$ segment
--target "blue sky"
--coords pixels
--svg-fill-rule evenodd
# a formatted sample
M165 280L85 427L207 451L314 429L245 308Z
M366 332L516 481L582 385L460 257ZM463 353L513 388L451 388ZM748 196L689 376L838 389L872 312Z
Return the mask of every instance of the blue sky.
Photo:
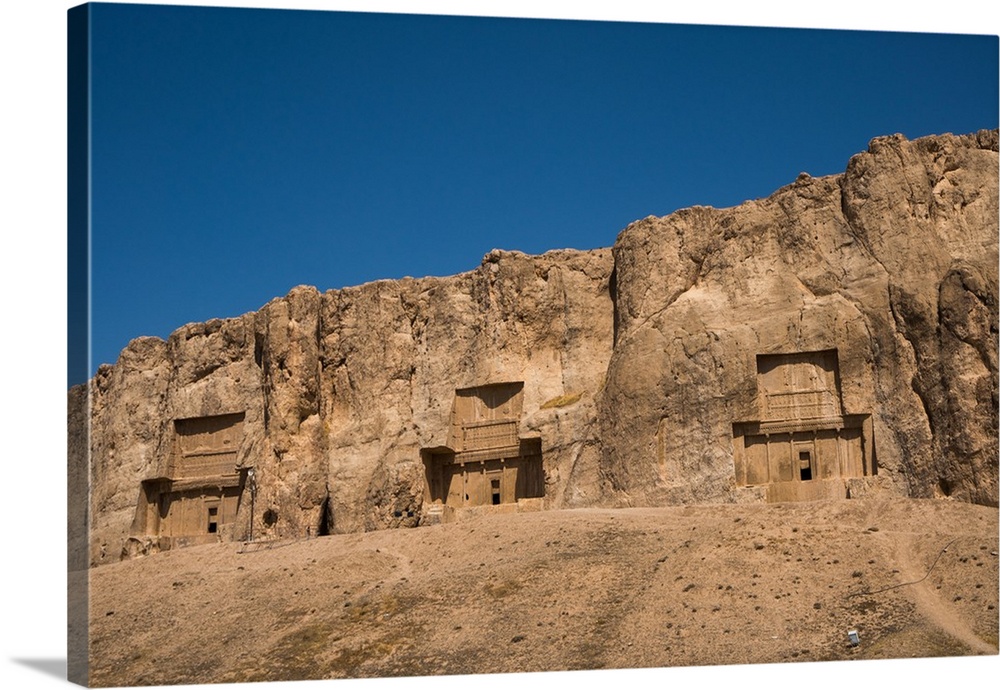
M630 221L694 205L725 207L767 195L804 171L816 176L838 173L875 136L899 132L909 137L998 126L997 36L699 26L643 23L402 15L307 11L96 4L92 20L92 362L113 362L130 339L143 335L165 336L185 323L243 314L303 283L327 290L383 278L451 274L473 269L492 247L539 253L553 248L604 248Z

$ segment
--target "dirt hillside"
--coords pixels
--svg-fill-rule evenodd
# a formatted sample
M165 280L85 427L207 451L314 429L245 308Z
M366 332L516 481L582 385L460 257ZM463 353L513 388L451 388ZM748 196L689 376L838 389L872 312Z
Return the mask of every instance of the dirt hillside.
M998 510L943 500L895 499L760 505L726 505L614 510L585 509L508 515L479 515L448 525L331 536L299 541L199 546L100 567L91 570L91 683L99 686L450 674L998 654ZM850 629L858 630L860 645L847 643Z

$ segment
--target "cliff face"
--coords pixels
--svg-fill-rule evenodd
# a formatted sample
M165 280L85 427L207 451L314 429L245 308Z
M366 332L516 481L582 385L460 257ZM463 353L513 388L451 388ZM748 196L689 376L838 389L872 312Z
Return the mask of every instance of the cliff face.
M193 526L212 539L287 537L416 525L430 516L430 503L505 503L541 492L544 507L802 499L812 497L880 491L909 496L946 496L993 506L997 501L997 132L907 140L899 136L876 139L841 175L816 179L805 176L769 197L730 209L693 208L631 224L610 250L548 252L540 257L494 250L475 271L451 277L384 281L323 293L302 286L247 316L184 326L167 339L141 338L130 343L114 366L102 366L90 386L91 564L157 548L168 524L183 544ZM527 480L539 453L542 488ZM430 485L443 480L443 500Z
M620 234L614 250L618 285L616 342L600 404L602 469L622 499L634 504L711 500L751 500L753 492L740 490L736 423L764 418L761 384L770 355L835 351L833 404L843 414L870 415L872 428L864 440L873 451L871 476L894 493L918 497L946 496L994 506L997 500L997 139L995 131L960 137L944 136L908 141L900 136L875 139L867 152L853 156L844 175L815 179L805 176L767 198L729 209L694 208L633 223ZM857 482L855 492L867 490L874 481Z
M126 549L150 549L149 539L129 540L153 532L144 514L144 481L176 474L180 429L176 421L243 415L232 434L235 465L245 470L233 480L240 495L233 518L217 529L222 538L246 539L250 534L252 488L255 539L416 525L422 516L427 470L420 450L448 446L455 390L508 382L524 382L520 436L542 439L546 502L553 507L585 505L600 500L594 397L602 383L611 349L613 311L608 286L613 265L608 249L588 252L554 251L535 257L513 252L492 251L477 270L453 277L383 281L321 294L305 286L269 303L255 314L185 326L167 339L139 338L128 345L114 367L102 367L92 382L92 497L91 562L117 561ZM190 490L211 494L211 481Z

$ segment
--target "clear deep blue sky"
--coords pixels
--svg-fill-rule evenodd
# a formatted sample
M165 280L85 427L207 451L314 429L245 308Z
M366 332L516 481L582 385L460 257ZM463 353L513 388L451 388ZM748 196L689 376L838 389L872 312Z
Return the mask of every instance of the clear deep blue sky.
M102 362L112 363L130 339L143 335L165 336L185 323L241 315L303 283L327 290L383 278L451 274L472 269L492 247L540 253L552 248L604 248L630 221L694 205L725 207L767 195L805 171L815 176L839 173L872 137L899 132L911 138L942 132L964 133L998 126L998 45L996 36L716 27L522 19L442 17L302 11L97 4L92 14L92 371Z

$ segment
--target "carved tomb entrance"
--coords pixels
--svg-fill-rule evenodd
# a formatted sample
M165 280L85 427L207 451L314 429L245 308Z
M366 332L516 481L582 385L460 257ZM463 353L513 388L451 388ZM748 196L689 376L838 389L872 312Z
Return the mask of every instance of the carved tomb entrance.
M875 475L871 414L845 414L843 409L837 350L825 351L757 356L758 407L762 413L759 420L734 423L733 427L735 472L738 486L767 486L767 500L771 502L809 500L847 496L846 479Z
M429 503L443 504L451 508L513 504L519 500L544 497L544 478L541 454L541 439L519 438L518 425L522 409L523 382L485 385L456 391L452 412L448 445L420 450L426 473L426 499Z
M165 475L144 480L133 533L157 538L161 549L220 540L226 528L235 521L246 477L246 468L237 468L237 451L242 439L244 413L175 420L173 446Z

